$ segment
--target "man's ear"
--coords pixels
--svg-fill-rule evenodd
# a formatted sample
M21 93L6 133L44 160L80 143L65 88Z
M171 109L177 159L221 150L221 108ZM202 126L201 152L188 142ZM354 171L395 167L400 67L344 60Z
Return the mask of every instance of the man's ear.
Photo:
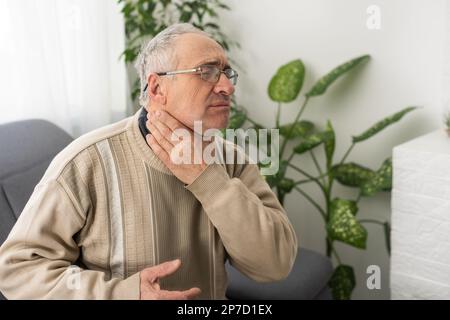
M160 77L155 73L151 73L148 78L147 81L148 85L147 89L147 93L150 100L162 105L165 105L167 100L166 93L163 89L161 85L162 82Z

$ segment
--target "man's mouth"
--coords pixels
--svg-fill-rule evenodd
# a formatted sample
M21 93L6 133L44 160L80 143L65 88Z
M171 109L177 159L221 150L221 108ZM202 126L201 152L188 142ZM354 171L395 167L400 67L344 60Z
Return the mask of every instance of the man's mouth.
M214 103L210 105L209 106L209 107L216 108L230 108L230 102L217 102L219 103Z

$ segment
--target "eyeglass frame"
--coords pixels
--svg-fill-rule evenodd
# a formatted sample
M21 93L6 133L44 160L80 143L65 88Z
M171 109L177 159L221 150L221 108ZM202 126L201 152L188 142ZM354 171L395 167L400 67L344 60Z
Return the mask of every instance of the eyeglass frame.
M238 75L237 71L230 67L225 68L227 69L221 70L217 66L213 64L204 64L194 68L181 70L177 70L164 72L157 72L156 74L159 76L173 75L182 74L197 74L202 75L201 70L202 67L208 66L217 68L219 72L225 74L225 75L230 81L233 77L235 80L231 83L236 86ZM231 70L235 73L232 77L228 78L228 77L225 70ZM209 83L217 83L220 79L220 74L217 79L217 81L213 82L208 81L202 78L201 79ZM148 87L148 82L142 91L146 91Z

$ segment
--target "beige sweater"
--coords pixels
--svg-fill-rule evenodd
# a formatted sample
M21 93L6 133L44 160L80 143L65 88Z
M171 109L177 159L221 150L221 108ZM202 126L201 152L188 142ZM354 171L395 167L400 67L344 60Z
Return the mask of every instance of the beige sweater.
M8 299L139 299L140 287L139 270L179 257L182 262L180 269L173 275L161 280L161 288L171 290L199 287L202 291L200 299L225 299L227 279L224 263L227 258L233 266L254 280L263 282L284 279L290 271L297 253L297 237L283 209L274 194L261 176L256 165L211 165L192 183L186 186L171 173L149 148L139 130L137 112L135 116L96 130L77 139L56 156L38 185L9 236L0 249L0 290ZM75 272L74 265L80 266L79 273Z

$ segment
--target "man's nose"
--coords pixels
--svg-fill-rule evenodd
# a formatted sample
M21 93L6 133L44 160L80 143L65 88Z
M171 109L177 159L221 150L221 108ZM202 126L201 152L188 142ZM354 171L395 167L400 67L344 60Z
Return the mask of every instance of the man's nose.
M221 73L219 79L214 88L214 92L220 94L227 95L231 95L233 94L235 90L234 86L231 81L231 80L227 78L225 74Z

